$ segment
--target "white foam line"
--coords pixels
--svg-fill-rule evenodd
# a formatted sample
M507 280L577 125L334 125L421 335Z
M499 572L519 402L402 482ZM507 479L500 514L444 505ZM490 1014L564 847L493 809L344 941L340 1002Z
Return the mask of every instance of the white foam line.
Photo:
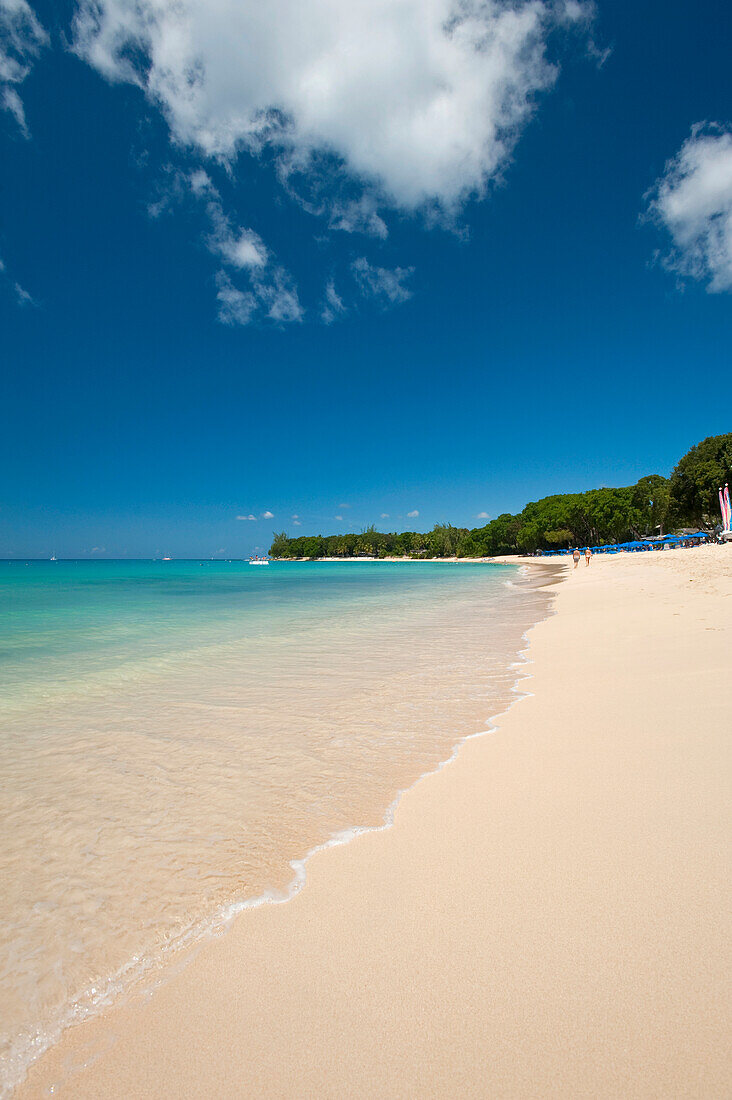
M291 900L306 886L306 863L319 852L346 844L358 836L368 833L385 831L393 826L397 809L404 795L425 779L438 773L456 759L462 746L468 741L493 734L499 727L498 721L516 704L535 693L518 687L522 682L531 678L531 672L523 671L514 681L509 693L516 695L502 710L487 719L485 728L464 736L455 743L448 757L431 770L423 773L409 786L400 790L386 811L383 822L374 826L354 826L333 834L328 840L312 848L301 858L289 862L295 876L285 892L268 890L255 897L232 903L201 924L191 926L167 948L172 956L179 955L185 948L202 945L208 936L224 935L241 912L270 904L282 904ZM159 962L135 957L108 979L103 990L95 988L70 1006L65 1018L50 1035L35 1034L29 1041L33 1054L9 1083L8 1091L0 1085L0 1100L5 1100L24 1079L31 1064L55 1044L67 1027L99 1015L99 1010L110 1007L125 992L140 992L139 987L128 990L123 984L124 978L137 970L137 981L142 980L151 970L157 973L155 979L143 992L149 994L170 976L171 964L160 967ZM520 637L525 647L518 651L517 660L509 664L508 668L526 670L533 662L529 656L531 630L555 614L556 592L550 592L547 614L530 626ZM185 966L193 957L192 953L185 959L178 959L179 966ZM530 574L531 567L524 565L518 568L523 575Z

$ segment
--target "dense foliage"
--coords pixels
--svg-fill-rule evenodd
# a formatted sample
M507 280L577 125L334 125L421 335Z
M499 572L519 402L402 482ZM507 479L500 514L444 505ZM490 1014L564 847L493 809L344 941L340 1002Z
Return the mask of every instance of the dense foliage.
M634 485L620 488L601 488L582 493L552 495L528 504L519 515L503 514L482 527L471 530L438 523L431 532L378 532L373 526L359 533L291 538L284 532L274 534L270 555L281 558L368 557L476 557L529 552L539 549L559 549L572 545L601 545L637 539L664 531L666 523L713 526L718 520L717 488L732 476L732 433L709 438L692 448L678 463L669 480L656 473L642 478Z
M461 545L470 533L467 529L460 529L447 525L436 525L433 531L424 534L415 532L383 533L372 527L362 532L327 536L305 536L289 539L285 532L275 534L270 552L272 557L307 557L311 558L367 556L374 557L447 557L459 554Z
M677 464L672 472L669 484L672 503L671 513L673 522L678 524L689 523L695 525L702 525L715 522L719 517L718 489L730 480L732 467L732 432L720 435L708 437L692 448Z

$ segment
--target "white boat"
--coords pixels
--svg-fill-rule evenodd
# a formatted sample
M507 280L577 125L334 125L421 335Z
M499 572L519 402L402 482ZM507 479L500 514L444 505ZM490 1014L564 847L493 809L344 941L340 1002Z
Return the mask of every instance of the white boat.
M269 560L266 558L262 558L256 557L249 560L249 564L259 566L265 565L265 566L269 564Z

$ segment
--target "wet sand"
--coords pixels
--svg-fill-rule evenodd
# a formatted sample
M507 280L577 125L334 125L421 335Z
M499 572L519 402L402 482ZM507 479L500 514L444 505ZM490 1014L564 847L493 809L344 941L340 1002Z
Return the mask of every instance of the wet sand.
M277 1097L720 1097L730 1092L729 1019L730 656L732 639L732 548L705 547L694 550L600 558L569 572L557 591L556 613L530 632L528 696L500 718L495 733L465 742L453 763L416 784L401 800L392 829L361 835L345 846L317 853L308 863L306 887L293 900L244 912L226 935L208 943L147 999L138 998L72 1030L33 1069L18 1095L84 1098Z

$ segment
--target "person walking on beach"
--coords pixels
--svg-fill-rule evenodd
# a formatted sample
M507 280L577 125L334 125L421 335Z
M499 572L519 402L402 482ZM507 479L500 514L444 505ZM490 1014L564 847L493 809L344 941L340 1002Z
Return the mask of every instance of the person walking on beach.
M581 556L578 548L575 548L573 552L574 568L576 569L578 565Z
M592 556L592 550L588 545L585 549L586 566L589 566Z

